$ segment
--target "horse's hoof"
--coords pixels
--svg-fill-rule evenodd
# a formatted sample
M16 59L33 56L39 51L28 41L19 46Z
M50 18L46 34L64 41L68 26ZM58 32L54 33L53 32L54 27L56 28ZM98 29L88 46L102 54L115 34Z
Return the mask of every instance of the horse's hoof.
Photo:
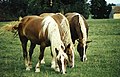
M40 72L40 69L36 69L35 72Z
M45 61L43 60L42 59L41 64L45 64Z
M30 68L28 67L26 67L26 71L30 71Z
M60 72L60 69L58 68L55 69L56 72Z
M55 69L55 65L51 65L51 68Z
M85 61L87 61L87 58L85 58Z
M32 69L32 65L29 65L28 68Z
M61 73L64 74L66 73Z
M84 62L88 59L85 57L86 58L81 58L81 61Z

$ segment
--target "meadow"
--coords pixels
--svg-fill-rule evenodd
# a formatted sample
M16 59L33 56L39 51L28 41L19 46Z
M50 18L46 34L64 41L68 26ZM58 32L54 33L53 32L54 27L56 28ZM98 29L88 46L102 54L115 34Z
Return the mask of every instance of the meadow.
M45 53L45 58L46 64L43 65L42 63L41 68L41 69L40 73L35 73L34 70L36 64L38 60L39 50L39 46L36 46L35 50L34 50L32 62L33 62L33 67L30 71L26 71L25 69L23 57L22 49L20 41L18 36L14 38L14 37L13 33L9 31L5 31L1 29L0 30L0 77L120 77L120 20L106 19L96 20L90 19L92 20L87 20L89 25L89 40L92 40L92 42L88 44L87 55L88 60L85 62L81 62L79 58L79 55L76 48L76 44L75 47L75 67L73 68L68 68L67 66L67 72L64 76L60 73L56 72L52 69L50 68L51 62L50 48L48 47L46 48ZM10 23L12 22L0 22L0 27ZM29 44L28 47L29 49Z

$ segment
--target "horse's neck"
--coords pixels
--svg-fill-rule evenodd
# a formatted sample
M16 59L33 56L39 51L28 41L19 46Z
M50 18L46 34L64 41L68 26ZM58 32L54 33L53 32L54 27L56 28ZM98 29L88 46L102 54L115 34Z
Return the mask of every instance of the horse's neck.
M84 21L81 15L79 15L79 20L81 28L81 30L83 34L83 41L86 42L87 40L87 33Z
M64 18L62 22L61 21L61 26L65 34L63 40L62 40L65 46L66 46L71 43L72 43L71 35L70 30L69 24L67 20L67 19Z
M50 41L52 49L53 52L55 47L56 47L56 48L61 45L62 42L61 39L59 30L58 25L52 17L49 16L47 17L43 20L44 26L46 26L45 30L46 28L48 32L48 38Z
M59 46L57 45L61 44L61 40L59 32L55 31L53 33L52 31L50 35L49 36L50 40L52 45Z
M48 28L48 39L50 40L51 44L51 45L58 46L60 43L61 45L61 40L60 33L58 28L57 23L49 23Z
M64 44L63 43L61 40L60 36L57 36L60 34L52 33L52 35L50 37L51 47L53 55L55 55L56 54L55 49L56 48L62 47L60 46Z

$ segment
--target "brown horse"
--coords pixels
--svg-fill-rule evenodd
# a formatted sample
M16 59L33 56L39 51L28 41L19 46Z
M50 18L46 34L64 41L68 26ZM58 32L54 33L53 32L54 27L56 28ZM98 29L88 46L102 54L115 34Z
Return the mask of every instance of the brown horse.
M19 24L17 28L16 26L13 28L18 30L19 37L22 44L23 52L23 54L25 62L26 70L30 70L30 69L32 66L32 62L31 62L33 51L36 45L36 44L40 45L40 51L39 60L37 64L36 65L35 72L40 72L40 68L41 60L42 60L44 55L44 51L45 47L50 46L51 46L51 50L53 55L54 66L53 64L55 70L60 71L64 74L65 74L66 70L66 66L68 59L68 58L65 52L64 51L65 48L63 43L61 39L58 27L58 25L55 20L51 17L50 16L43 18L44 17L34 16L27 16L23 18ZM28 54L27 50L27 43L29 39L31 43L30 47L29 52Z
M74 46L72 42L70 30L69 23L67 19L63 14L59 13L44 13L39 16L42 17L50 16L57 22L61 37L61 39L63 42L65 46L65 52L67 53L69 61L69 65L70 67L74 67Z
M71 35L73 43L75 44L75 40L79 39L78 40L77 51L78 51L81 58L81 61L83 61L87 60L86 52L87 46L88 30L88 25L85 18L80 14L78 13L68 13L64 15L67 17L67 18L69 22L70 26Z

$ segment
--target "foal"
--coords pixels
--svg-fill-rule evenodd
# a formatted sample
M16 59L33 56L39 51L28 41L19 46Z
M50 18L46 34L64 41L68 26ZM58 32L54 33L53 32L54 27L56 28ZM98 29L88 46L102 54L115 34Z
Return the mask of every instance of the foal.
M53 61L55 65L54 64L54 69L58 71L61 71L64 75L66 71L66 64L67 62L65 61L68 61L68 57L67 56L65 52L64 54L64 50L65 48L63 42L61 41L60 32L59 34L58 24L54 20L53 18L49 16L44 18L37 16L27 16L23 18L19 24L17 28L16 26L13 28L18 30L19 37L22 44L23 52L23 54L25 61L26 70L30 70L30 69L32 66L32 62L31 62L33 51L36 45L36 44L40 45L40 52L39 59L38 63L37 63L35 68L35 72L40 72L40 64L42 63L40 63L43 58L44 54L44 51L45 47L50 46L51 46L51 50L53 55ZM27 52L27 43L29 39L31 43L30 47L29 52L28 54Z

